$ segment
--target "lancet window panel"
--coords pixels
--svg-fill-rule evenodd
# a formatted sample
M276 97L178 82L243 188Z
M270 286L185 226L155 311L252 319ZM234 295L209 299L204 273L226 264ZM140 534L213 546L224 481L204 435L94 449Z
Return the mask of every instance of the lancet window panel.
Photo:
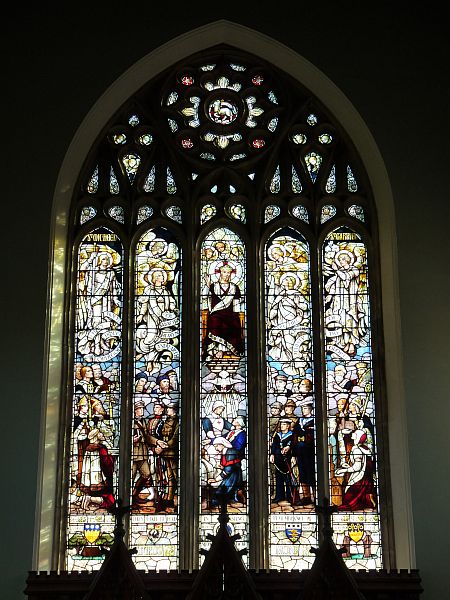
M208 233L201 246L201 262L200 266L201 298L200 383L201 387L200 404L201 429L200 488L201 507L200 516L200 542L202 549L211 545L208 536L214 534L218 524L217 517L223 500L227 501L230 518L229 526L234 534L240 534L239 547L246 548L248 543L248 490L247 431L248 413L247 382L246 277L246 249L240 237L229 228L220 227Z
M366 173L345 132L320 102L278 70L255 57L225 48L187 59L143 86L113 117L85 166L73 210L74 300L69 314L75 315L71 336L70 448L66 480L66 564L69 569L98 569L102 562L101 547L112 543L113 518L106 511L119 496L129 499L128 543L138 551L132 558L139 568L154 570L198 567L215 531L221 502L226 501L231 533L241 535L236 546L248 550L247 565L257 568L306 569L314 562L308 548L318 545L321 520L315 505L327 495L337 510L333 517L336 544L344 549L344 560L353 568L374 568L383 565L381 523L385 504L377 449L383 444L379 427L380 379L375 329L378 291L372 280L377 269L376 216ZM368 238L373 257L368 270Z
M67 547L66 564L68 569L82 570L100 567L102 560L101 545L108 547L113 541L114 517L107 511L114 505L118 491L120 419L122 383L121 377L123 354L122 338L123 332L123 272L124 254L122 244L117 234L104 226L84 235L77 251L75 315L75 330L73 351L72 382L73 393L71 407L70 461L67 485Z

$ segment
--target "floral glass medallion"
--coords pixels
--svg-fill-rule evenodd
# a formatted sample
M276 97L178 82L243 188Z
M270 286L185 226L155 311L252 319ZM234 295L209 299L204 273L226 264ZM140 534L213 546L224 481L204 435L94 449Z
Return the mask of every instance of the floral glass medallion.
M304 206L300 205L296 205L292 210L292 215L297 218L305 222L305 223L309 223L309 218L307 209Z
M307 118L307 123L311 126L312 126L316 125L318 121L316 115L314 114L310 114Z
M117 145L121 145L126 143L127 139L125 134L124 133L120 133L118 134L114 134L112 137L113 142Z
M265 141L262 139L256 139L252 141L252 146L256 149L260 149L264 147L265 145Z
M336 213L336 209L334 206L330 205L325 205L322 207L320 219L321 224L322 224L334 217Z
M277 217L280 213L280 207L275 205L270 205L265 208L264 219L264 223L267 223L271 221Z
M182 216L181 209L177 206L169 206L165 211L167 216L171 219L178 223L182 224Z
M358 205L351 205L348 209L348 214L354 218L355 218L361 221L361 222L365 222L365 218L364 211L362 207Z
M108 209L108 214L114 219L120 223L124 224L124 211L123 207L119 206L113 206Z
M80 225L82 225L96 216L96 211L94 207L90 206L86 206L81 209L80 220Z
M153 208L147 205L143 206L139 207L137 218L137 224L139 224L148 219L153 215Z
M262 75L257 75L252 78L252 83L257 86L259 86L263 84L264 79Z
M187 75L183 75L181 78L181 83L186 86L190 86L193 85L194 81L194 78L191 76Z
M130 116L128 123L133 127L137 126L140 122L139 117L136 115L131 115L133 116Z

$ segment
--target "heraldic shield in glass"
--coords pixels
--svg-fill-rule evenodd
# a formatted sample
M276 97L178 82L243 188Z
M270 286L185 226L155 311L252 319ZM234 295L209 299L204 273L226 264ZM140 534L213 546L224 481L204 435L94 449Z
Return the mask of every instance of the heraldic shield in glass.
M113 506L117 493L117 482L119 446L122 347L122 306L123 302L122 281L123 255L122 245L116 234L105 228L98 228L83 237L78 252L76 287L75 338L73 373L73 384L69 479L69 499L66 565L68 570L84 570L99 569L104 556L101 547L109 547L113 541L114 518L107 510Z
M382 564L376 454L375 409L373 385L372 351L368 278L367 250L359 235L347 228L342 227L333 231L325 239L322 256L326 366L326 389L328 413L328 431L330 491L331 502L338 510L333 516L335 543L346 550L343 556L350 568L380 568Z
M201 500L200 523L200 543L202 548L209 548L210 542L206 535L214 534L218 524L217 516L223 498L226 502L230 520L229 524L230 532L242 536L236 543L238 549L247 547L248 540L247 479L247 398L246 365L246 264L245 247L238 235L226 228L218 228L209 233L203 242L201 253L201 375L201 396L200 409L201 425L200 494Z
M310 272L310 260L308 244L299 233L289 228L280 229L270 237L265 248L265 294L267 383L268 438L270 496L269 531L270 567L282 569L304 569L310 567L314 559L309 548L317 544L317 519L314 507L316 495L315 408L313 371Z
M130 545L138 550L134 558L137 568L152 570L173 569L178 568L179 447L180 381L180 368L181 256L179 244L167 228L156 227L147 231L137 242L135 264L135 307L134 374L132 437Z

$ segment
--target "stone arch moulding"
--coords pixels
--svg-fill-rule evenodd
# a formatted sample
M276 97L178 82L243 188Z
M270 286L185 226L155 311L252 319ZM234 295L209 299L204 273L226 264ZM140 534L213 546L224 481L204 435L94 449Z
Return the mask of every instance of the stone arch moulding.
M384 328L386 385L388 401L390 464L395 543L395 568L415 568L415 558L409 472L401 342L395 219L392 192L383 160L375 142L363 120L346 96L320 71L296 52L273 39L249 28L224 20L220 20L193 30L167 42L138 61L108 88L83 120L68 149L58 176L53 202L49 256L49 275L41 431L33 568L39 571L48 571L57 567L57 560L53 551L53 531L56 515L55 494L59 469L57 452L60 421L60 398L63 357L61 351L65 346L63 336L66 248L69 209L74 187L84 159L104 125L116 110L145 83L176 62L190 55L221 43L258 55L295 78L319 98L335 116L352 140L366 168L373 190L380 226L379 230L382 295L382 309Z

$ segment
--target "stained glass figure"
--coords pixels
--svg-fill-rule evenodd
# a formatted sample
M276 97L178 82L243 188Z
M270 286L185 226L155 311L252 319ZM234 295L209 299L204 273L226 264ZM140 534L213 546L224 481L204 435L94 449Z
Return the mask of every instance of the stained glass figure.
M246 213L245 208L243 205L239 204L233 204L229 207L228 211L231 217L244 223L246 222Z
M86 206L81 209L80 218L80 225L82 225L90 220L95 217L95 216L97 212L95 208L91 206Z
M135 282L136 303L135 307L134 372L132 438L130 544L139 550L134 558L137 569L177 569L178 563L179 448L180 378L181 251L178 242L168 230L162 227L156 227L147 231L139 240L136 247Z
M140 136L139 137L139 142L141 145L148 146L152 143L153 139L151 135L147 133Z
M324 205L321 210L320 222L322 224L334 217L336 213L336 209L337 208L332 205Z
M332 142L333 138L330 134L326 133L319 135L318 139L320 143L325 144L329 144Z
M314 114L310 114L307 118L307 123L311 126L313 126L317 124L318 120L316 115Z
M280 213L280 207L275 205L270 205L265 208L264 217L264 223L267 223L271 221L277 217Z
M288 227L275 233L267 242L265 252L267 393L269 473L270 489L269 540L270 568L287 569L309 569L314 559L309 552L310 546L317 544L317 520L314 509L316 493L316 480L314 394L310 284L309 247L302 236Z
M91 194L95 194L98 190L98 165L97 165L94 170L89 180L87 187L87 192Z
M167 167L166 176L167 180L166 178L167 184L166 182L167 192L170 194L175 194L177 191L177 187L174 180L173 176L169 167Z
M328 412L330 494L332 504L338 509L332 518L335 543L346 550L343 555L349 568L374 569L381 567L381 541L376 458L375 409L373 387L369 286L367 250L359 235L344 227L331 232L324 241L322 256L326 366L326 389Z
M155 183L156 169L155 165L153 165L150 170L144 182L143 188L145 192L149 193L154 191L155 187Z
M108 209L108 214L114 219L120 223L124 223L125 219L125 215L123 207L119 206L113 206Z
M333 165L327 180L325 187L325 191L330 194L335 192L336 190L336 180L335 165Z
M118 145L122 145L126 143L127 139L126 135L124 133L120 133L112 136L112 138L115 144Z
M309 217L307 209L302 205L298 205L293 207L292 211L292 215L297 218L305 222L305 223L309 223Z
M98 228L83 237L78 251L75 318L76 325L74 342L72 415L70 468L68 486L69 497L66 566L68 570L94 570L100 568L103 558L102 546L110 547L113 541L114 517L107 511L112 507L117 496L121 384L122 341L122 275L123 251L121 243L116 234L105 228Z
M305 157L305 162L310 176L313 183L315 182L322 162L322 157L318 154L314 152L309 152Z
M112 167L110 169L110 174L109 189L111 194L116 195L120 193L120 189L118 181L116 176Z
M351 192L355 192L358 190L358 186L355 178L353 174L350 166L347 166L347 186L349 191Z
M217 210L215 206L211 204L207 204L203 206L201 210L201 214L200 219L202 225L216 215Z
M293 193L298 194L302 193L302 186L299 178L295 168L296 167L292 166L292 180L291 185Z
M276 194L274 193L279 193L281 188L280 173L280 166L278 165L272 178L269 188L271 193Z
M150 218L153 214L153 208L147 205L143 206L139 207L138 211L137 220L137 224L139 224Z
M226 499L231 526L236 534L241 534L241 539L235 543L238 549L246 547L248 542L247 475L247 419L246 318L246 270L245 248L240 238L232 231L226 228L212 230L203 242L201 254L201 375L201 393L200 406L201 426L200 493L201 503L200 526L200 543L202 548L208 548L211 542L206 535L214 533L221 499Z
M132 115L131 117L130 115L129 121L128 121L131 126L136 127L140 122L139 117L136 115Z
M365 217L363 208L361 206L357 205L351 205L348 209L348 214L353 217L363 222L365 221Z
M140 156L136 154L127 154L122 157L122 163L124 166L129 179L131 183L133 183L140 164L141 160Z
M182 222L182 214L181 209L177 206L169 206L165 211L167 216L174 221L181 224Z

